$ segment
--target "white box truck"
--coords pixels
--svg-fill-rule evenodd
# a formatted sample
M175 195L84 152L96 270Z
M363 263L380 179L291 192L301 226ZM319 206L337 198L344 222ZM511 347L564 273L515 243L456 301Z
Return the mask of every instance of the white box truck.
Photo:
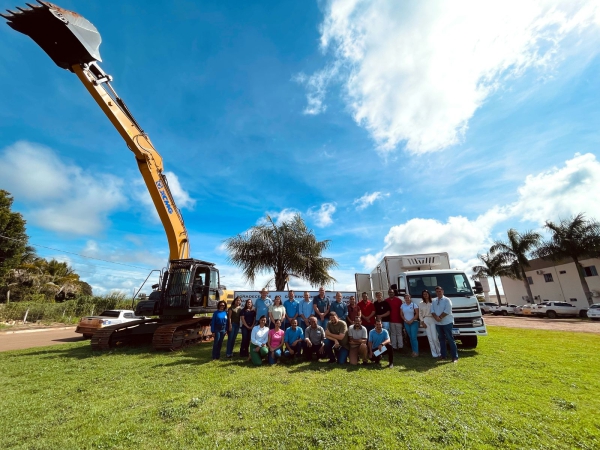
M450 265L448 253L430 253L428 254L404 255L385 256L370 274L355 274L356 288L359 299L362 292L370 293L372 300L375 296L375 292L382 292L385 299L390 287L396 291L401 299L407 292L411 295L415 303L420 303L423 289L429 290L433 299L436 297L435 288L438 284L443 287L445 296L451 299L454 319L453 333L456 339L461 342L463 348L476 348L478 336L487 336L487 331L478 301L466 275L463 271L450 269ZM418 337L426 337L424 329L419 329ZM482 290L481 285L475 281L477 294Z

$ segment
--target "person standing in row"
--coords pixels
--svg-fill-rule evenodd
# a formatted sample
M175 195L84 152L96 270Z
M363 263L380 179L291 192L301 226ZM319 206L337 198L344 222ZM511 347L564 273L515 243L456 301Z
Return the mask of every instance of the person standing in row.
M368 344L369 350L369 356L371 360L376 363L379 363L382 357L382 352L388 352L388 367L393 369L393 350L389 336L388 330L383 329L381 319L375 319L375 328L369 332ZM374 352L380 352L377 356Z
M257 299L255 304L257 325L260 318L264 315L267 319L267 327L269 323L269 308L272 304L272 300L268 297L268 293L269 293L267 289L263 288L260 293L260 298Z
M286 309L285 316L285 320L283 328L285 331L291 324L291 319L298 319L299 307L299 303L295 299L295 294L293 290L288 291L288 299L284 303L285 311Z
M266 325L266 318L264 315L260 317L258 324L253 328L251 336L251 359L254 365L261 365L264 357L268 355L268 337L269 329Z
M273 329L275 325L274 323L276 319L282 321L285 317L286 311L285 307L282 304L281 295L276 295L273 301L273 303L269 308L269 315L271 323L270 329Z
M337 314L334 312L330 312L330 317L325 334L326 339L325 344L325 351L329 359L329 363L335 363L336 361L340 364L345 364L347 360L349 351L348 344L348 328L346 322L339 319Z
M335 302L332 303L330 307L330 313L335 312L339 320L341 320L345 322L348 315L348 305L342 301L342 296L341 292L336 292L335 297Z
M403 339L402 320L400 310L402 304L402 300L396 296L394 290L390 289L388 292L389 297L385 300L390 306L390 334L391 344L395 351L403 348Z
M284 344L284 332L281 328L281 319L276 319L273 321L274 329L269 330L268 337L268 351L269 349L268 360L270 365L276 364L282 356L282 351Z
M315 316L318 320L318 325L322 327L322 328L326 328L328 320L330 308L330 304L329 300L325 297L325 291L324 287L319 287L319 293L313 299L313 307Z
M440 349L440 344L436 329L436 322L431 313L432 300L430 292L427 290L422 290L422 300L419 305L419 317L421 324L421 328L424 328L428 339L433 358L437 358L441 356Z
M244 307L240 314L241 324L242 337L242 341L240 349L240 357L249 357L249 348L251 339L251 335L256 319L256 311L253 307L253 303L251 299L247 299L245 303Z
M213 340L212 359L217 361L220 357L222 345L227 328L227 324L228 322L226 308L227 306L225 301L219 301L217 305L217 311L214 312L211 321L211 331L214 341Z
M354 324L348 329L349 348L350 346L349 355L349 361L351 365L357 365L360 357L364 365L368 364L368 359L367 354L368 350L367 346L368 338L368 334L366 328L361 325L361 320L360 315L356 315Z
M374 329L375 321L375 308L372 302L370 301L366 292L363 292L361 301L358 304L361 314L362 324L367 330L369 332Z
M297 326L297 320L292 318L291 322L291 326L286 330L284 335L285 353L286 356L292 358L300 357L304 340L304 334L301 328Z
M348 309L347 322L349 326L349 327L354 325L356 317L360 317L361 313L360 309L357 304L356 302L356 298L354 296L350 296L349 299Z
M453 325L452 304L449 298L445 297L443 294L443 288L437 285L435 289L437 298L432 302L431 311L432 316L436 322L436 328L439 338L441 359L446 359L447 351L446 340L449 344L452 356L452 360L454 363L458 362L458 354L456 344L452 332Z
M308 326L310 326L309 319L312 316L314 316L313 302L310 296L309 292L305 291L303 295L303 301L299 302L299 312L298 321L299 325L303 332L305 331Z
M306 328L304 336L305 336L305 345L303 353L307 361L312 361L312 354L317 354L317 360L324 355L324 346L325 332L323 328L318 325L317 319L314 315L309 318L310 326Z
M417 357L419 353L417 336L419 327L419 309L417 305L412 302L411 295L407 294L404 297L406 302L401 307L401 314L406 331L409 337L412 350L412 356Z
M237 336L239 332L240 326L240 317L242 308L241 305L241 297L237 296L233 301L231 306L228 310L228 336L226 348L226 357L230 359L233 355L233 350Z
M389 331L390 325L389 326L390 307L389 303L384 301L383 297L381 292L376 292L376 301L374 302L375 314L375 319L379 318L382 322L383 328Z

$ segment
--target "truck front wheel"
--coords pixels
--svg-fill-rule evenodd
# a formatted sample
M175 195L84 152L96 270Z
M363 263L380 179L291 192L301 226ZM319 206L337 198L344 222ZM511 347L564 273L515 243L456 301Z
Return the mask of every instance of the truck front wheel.
M461 342L461 347L465 349L473 349L477 347L478 339L477 341L477 336L462 336L459 338Z
M547 317L551 319L555 319L557 316L556 312L554 311L547 311Z

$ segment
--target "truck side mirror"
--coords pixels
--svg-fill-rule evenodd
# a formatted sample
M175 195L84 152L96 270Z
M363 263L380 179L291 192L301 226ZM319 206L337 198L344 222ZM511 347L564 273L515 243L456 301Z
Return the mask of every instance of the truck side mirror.
M475 289L474 289L476 294L481 294L484 292L483 287L480 281L475 281Z

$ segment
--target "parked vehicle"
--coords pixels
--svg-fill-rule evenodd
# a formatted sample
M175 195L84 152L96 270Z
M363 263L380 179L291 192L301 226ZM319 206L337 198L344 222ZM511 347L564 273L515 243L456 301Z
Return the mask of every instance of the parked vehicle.
M522 305L521 310L523 316L533 316L533 306L535 305L529 304L524 304L526 305Z
M587 311L584 309L579 308L567 302L542 302L542 303L535 305L533 311L536 316L544 316L553 319L559 317L575 317L580 316L582 311Z
M514 309L518 306L514 304L506 304L501 306L494 311L494 315L501 315L506 316L510 314L515 314Z
M106 310L96 316L82 317L75 331L75 332L83 334L83 338L91 338L97 330L111 325L115 325L132 321L147 319L143 316L135 316L134 311L130 310Z
M491 314L492 312L492 308L497 308L498 304L497 303L489 302L480 302L479 304L482 314Z
M600 303L596 303L592 305L588 309L587 313L587 317L591 319L592 320L600 320Z
M516 305L514 308L514 315L517 316L522 316L523 314L523 307L526 305Z

